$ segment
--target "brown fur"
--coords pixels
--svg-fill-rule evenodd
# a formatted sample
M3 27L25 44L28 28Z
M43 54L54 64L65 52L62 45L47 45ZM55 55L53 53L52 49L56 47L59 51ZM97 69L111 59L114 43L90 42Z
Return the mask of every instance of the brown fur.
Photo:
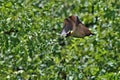
M77 16L72 16L74 15L70 16L64 20L64 24L63 29L61 33L61 36L66 35L64 36L71 36L80 38L83 37L88 36L92 34L90 30L86 27L84 26L86 25L82 24L83 23L79 20ZM73 31L72 32L72 33L69 32ZM68 34L69 34L70 35L68 35Z

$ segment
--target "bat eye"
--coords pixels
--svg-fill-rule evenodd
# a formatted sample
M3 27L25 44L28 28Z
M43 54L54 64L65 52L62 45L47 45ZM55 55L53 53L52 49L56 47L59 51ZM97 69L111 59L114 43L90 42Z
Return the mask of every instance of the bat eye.
M73 33L73 31L68 31L66 35L66 37L71 36Z
M73 31L70 31L70 34L73 34Z

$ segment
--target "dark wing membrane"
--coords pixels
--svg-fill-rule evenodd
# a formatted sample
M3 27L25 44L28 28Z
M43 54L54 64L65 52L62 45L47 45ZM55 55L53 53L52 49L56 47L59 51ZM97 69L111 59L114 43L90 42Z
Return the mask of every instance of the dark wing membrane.
M82 26L81 27L82 31L83 31L85 36L88 36L92 34L90 30L83 24L82 23L78 25Z

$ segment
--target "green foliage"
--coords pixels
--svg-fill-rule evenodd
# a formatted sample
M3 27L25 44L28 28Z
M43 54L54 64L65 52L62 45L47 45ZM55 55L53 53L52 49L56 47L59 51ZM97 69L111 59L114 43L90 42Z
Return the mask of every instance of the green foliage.
M64 79L71 80L120 80L120 25L120 1L118 0L61 0L24 0L0 0L0 80L8 79L13 80L66 80ZM83 38L77 38L69 37L65 40L66 46L60 46L58 42L59 34L62 28L64 18L65 18L71 15L76 15L80 18L82 22L86 24L95 35L94 36L90 36Z

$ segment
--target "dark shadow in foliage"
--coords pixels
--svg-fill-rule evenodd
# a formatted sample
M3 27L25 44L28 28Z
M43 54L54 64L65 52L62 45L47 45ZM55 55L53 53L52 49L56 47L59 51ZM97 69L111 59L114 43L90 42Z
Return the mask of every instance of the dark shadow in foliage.
M4 34L8 34L9 35L14 32L15 33L19 32L17 31L19 30L15 30L14 28L9 29L11 30L5 31L4 30Z
M65 71L61 71L57 74L60 76L61 76L62 80L66 80L67 75Z

